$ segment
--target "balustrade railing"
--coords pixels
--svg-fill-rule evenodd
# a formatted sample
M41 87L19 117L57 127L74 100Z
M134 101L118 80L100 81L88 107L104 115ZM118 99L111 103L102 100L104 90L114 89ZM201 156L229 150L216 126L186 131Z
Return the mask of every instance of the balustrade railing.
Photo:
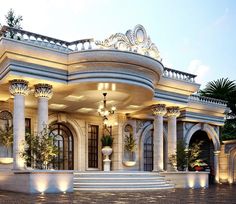
M184 72L168 68L165 67L164 69L163 76L169 78L180 80L182 80L194 83L195 81L195 79L196 75L191 74Z
M84 39L71 42L69 42L46 36L23 30L12 28L4 25L0 31L0 37L2 36L7 38L11 38L17 40L25 41L26 42L40 46L46 47L63 51L70 52L77 51L81 50L92 49L92 44L94 41L92 38L88 39Z
M201 96L197 94L193 94L189 96L189 101L196 101L201 103L214 104L218 105L227 106L227 101L222 100L218 99L211 98L209 97Z
M69 42L65 41L39 34L19 29L12 28L7 26L3 26L0 31L0 37L10 38L13 39L22 41L39 46L45 47L58 50L60 51L69 52L73 52L86 50L93 49L98 49L96 46L93 38L79 40L71 42ZM195 79L196 75L191 74L172 69L168 68L164 68L163 76L169 78L186 81L193 83L195 83Z

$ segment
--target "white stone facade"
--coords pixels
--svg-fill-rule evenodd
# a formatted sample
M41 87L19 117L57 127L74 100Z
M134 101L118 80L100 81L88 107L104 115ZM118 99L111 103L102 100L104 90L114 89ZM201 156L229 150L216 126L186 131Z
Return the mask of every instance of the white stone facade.
M134 50L146 42L141 41L133 42L130 50L112 46L92 48L93 40L89 39L73 44L44 37L51 40L51 44L37 40L41 36L36 36L36 41L26 40L20 31L17 35L22 35L20 40L8 38L7 35L0 37L0 111L7 110L13 113L14 139L13 151L14 159L14 169L24 169L24 162L20 156L22 148L21 143L24 139L25 131L25 118L29 118L31 122L31 132L41 132L44 125L61 124L69 129L73 139L71 151L72 151L73 169L82 171L91 170L102 170L101 138L103 134L103 120L97 113L97 109L102 100L102 93L107 92L108 105L115 105L117 109L116 113L109 118L109 126L112 126L113 146L113 152L111 157L112 165L112 170L150 170L150 165L153 171L173 171L169 165L168 158L176 152L177 140L184 139L188 147L193 134L200 130L206 132L214 147L214 166L217 182L220 178L219 155L220 148L219 135L219 128L224 122L224 113L226 109L226 102L199 96L193 94L198 91L200 85L194 82L195 75L164 67L159 57L156 46L149 49ZM131 133L124 130L128 124L132 128L132 134L135 138L137 147L134 154L134 165L130 166L126 165L128 160L124 147L124 136ZM89 154L92 134L90 131L91 125L98 127L96 144L97 152L95 151L96 161L92 161ZM77 50L78 45L82 45L81 50ZM146 31L143 40L147 40ZM69 160L70 155L62 160ZM10 93L15 97L13 102ZM93 162L97 163L91 168ZM150 55L155 50L155 55ZM32 33L27 35L36 35Z

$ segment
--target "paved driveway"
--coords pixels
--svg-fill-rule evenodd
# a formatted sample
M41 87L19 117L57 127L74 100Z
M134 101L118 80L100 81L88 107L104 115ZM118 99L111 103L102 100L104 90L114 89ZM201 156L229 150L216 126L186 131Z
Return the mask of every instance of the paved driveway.
M87 203L91 204L96 203L104 204L105 203L117 203L121 204L132 203L132 204L139 203L143 204L152 203L184 204L187 203L207 204L212 203L216 204L217 203L236 203L236 185L220 185L216 186L212 186L208 189L181 189L167 190L144 192L84 192L78 192L67 194L58 194L36 195L30 195L18 193L0 191L0 203L14 204L23 203L38 203L36 204L45 203Z

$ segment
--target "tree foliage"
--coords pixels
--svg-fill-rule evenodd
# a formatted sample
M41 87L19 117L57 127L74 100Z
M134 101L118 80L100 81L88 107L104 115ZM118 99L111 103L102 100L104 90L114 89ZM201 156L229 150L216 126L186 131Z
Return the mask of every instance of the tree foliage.
M21 25L21 21L23 21L23 17L20 15L16 16L16 15L13 9L10 9L7 14L8 15L5 15L6 22L8 26L14 28L18 29L22 29Z
M50 164L52 164L53 160L57 154L58 149L56 145L54 144L53 137L48 134L48 132L49 132L47 128L44 128L43 131L36 135L27 134L25 139L25 148L23 152L22 153L22 157L25 159L27 166L38 169L47 169Z
M234 80L233 81L228 79L229 78L220 78L222 79L215 80L207 83L206 88L198 92L203 96L205 96L218 99L225 100L227 101L227 105L230 110L226 118L225 124L222 130L222 138L223 140L228 139L236 139L236 84Z
M124 145L126 151L131 152L135 152L137 147L136 141L132 133L125 135L125 141L124 139L125 145L125 147Z
M11 146L12 148L13 140L13 126L11 126L7 123L5 126L5 128L1 129L0 130L0 143L7 148L7 154L8 154L9 154L8 150ZM6 155L8 156L9 156L9 155Z
M17 16L14 11L13 9L10 9L6 15L5 14L5 19L6 25L12 28L18 29L22 29L21 24L22 20L23 22L23 17L20 15ZM9 33L10 33L10 37L13 38L14 38L15 32L11 30ZM2 27L0 23L0 28Z
M134 137L132 133L128 133L130 134L126 134L124 140L124 147L125 151L129 154L129 160L132 161L134 160L134 154L137 148L136 139Z
M108 146L110 146L111 147L113 143L113 139L111 135L104 135L101 139L102 145L103 147Z
M229 78L221 78L207 83L206 88L202 90L199 91L199 93L203 96L205 96L218 99L225 100L228 102L228 106L231 110L232 111L231 114L236 115L236 84L234 80L233 81L228 79Z
M202 143L203 145L203 141L200 141L192 144L188 149L186 148L187 146L183 139L177 141L177 150L175 155L170 155L169 158L169 163L174 167L176 166L178 170L182 171L187 168L187 167L191 169L198 160L202 160L204 158L200 158L200 155L202 151L201 148Z

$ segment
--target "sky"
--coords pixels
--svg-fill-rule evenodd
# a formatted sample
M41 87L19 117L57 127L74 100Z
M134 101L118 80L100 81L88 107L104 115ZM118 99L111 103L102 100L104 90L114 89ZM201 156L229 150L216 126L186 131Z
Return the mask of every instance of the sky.
M163 64L168 67L198 75L196 81L202 84L202 88L210 81L218 79L223 77L227 77L231 80L236 80L236 65L235 61L236 55L236 0L230 0L143 0L42 0L38 1L34 0L0 0L0 23L4 24L6 14L11 7L16 14L23 15L23 20L22 25L23 29L29 31L68 41L72 41L87 38L93 38L96 40L102 40L117 32L125 33L128 29L132 29L138 24L143 25L151 39L157 46L163 59Z

